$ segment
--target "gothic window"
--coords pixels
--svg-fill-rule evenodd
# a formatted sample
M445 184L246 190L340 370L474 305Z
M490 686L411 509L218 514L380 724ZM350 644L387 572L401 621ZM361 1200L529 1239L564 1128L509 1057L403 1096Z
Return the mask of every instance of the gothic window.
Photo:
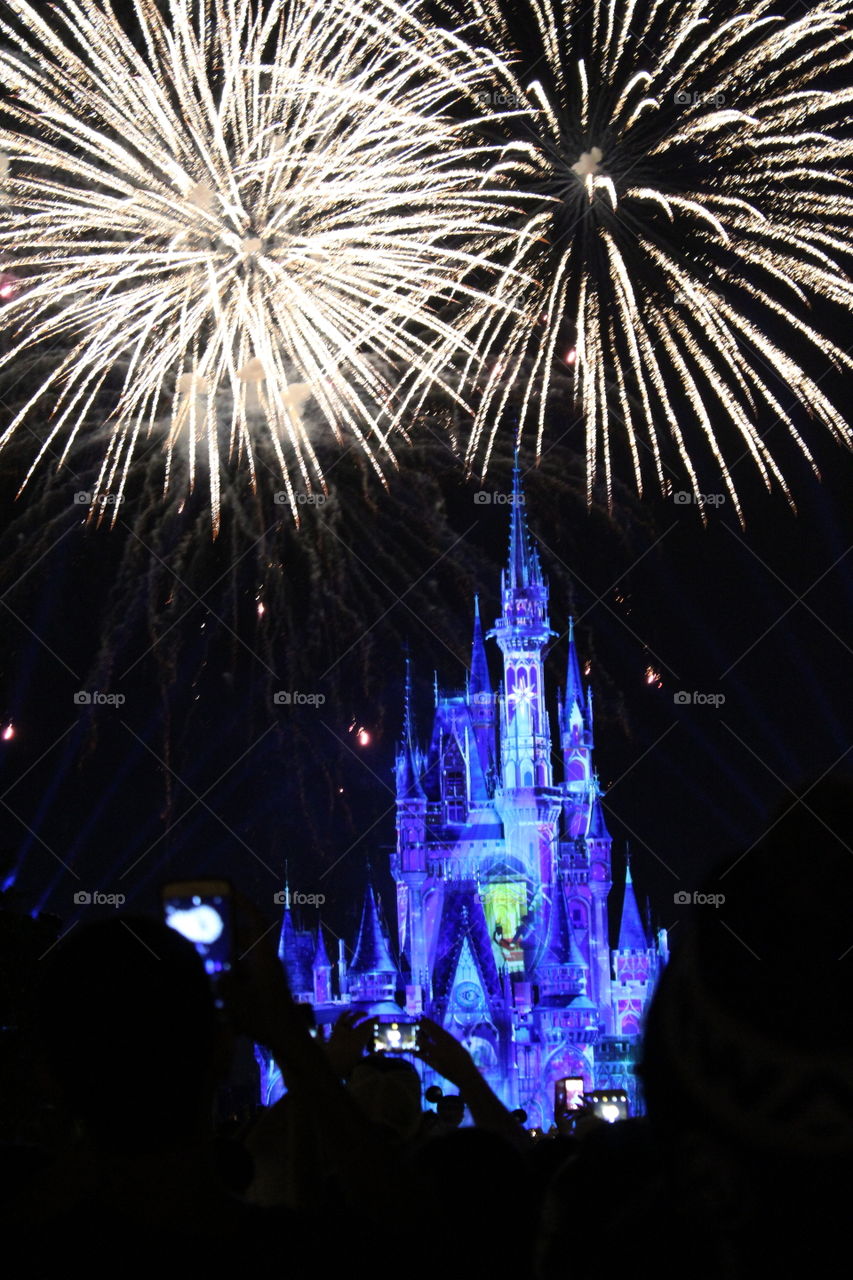
M467 801L465 768L459 747L454 743L447 754L444 775L444 796L446 811L446 821L450 823L464 823L467 818Z
M586 929L588 920L586 908L583 903L574 900L571 904L571 922L574 927L582 930Z

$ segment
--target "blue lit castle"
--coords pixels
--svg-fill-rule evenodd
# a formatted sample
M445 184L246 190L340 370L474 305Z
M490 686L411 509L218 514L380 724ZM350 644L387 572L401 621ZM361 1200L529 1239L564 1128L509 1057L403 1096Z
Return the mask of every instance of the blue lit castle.
M566 687L558 702L559 744L553 742L545 696L544 659L550 640L548 588L527 528L519 470L514 471L508 567L502 573L502 613L485 639L476 601L472 653L465 689L436 693L432 736L426 748L417 740L407 671L404 731L396 763L396 847L390 866L396 886L397 958L386 933L374 886L368 884L353 960L332 965L320 940L296 927L286 909L280 950L296 995L315 1004L319 1022L334 1018L344 1002L384 1018L430 1016L464 1042L494 1089L510 1107L524 1107L531 1125L551 1124L556 1079L583 1076L586 1089L624 1089L638 1110L634 1060L643 1015L665 954L665 935L654 942L643 923L628 869L616 947L609 940L608 899L611 889L611 843L593 763L593 712L590 688L584 690L571 623ZM493 690L484 643L494 637L503 657L501 692Z

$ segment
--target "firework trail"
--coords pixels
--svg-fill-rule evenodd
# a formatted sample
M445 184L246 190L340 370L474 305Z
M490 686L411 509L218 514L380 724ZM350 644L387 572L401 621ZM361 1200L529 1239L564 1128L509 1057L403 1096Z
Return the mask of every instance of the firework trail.
M668 492L667 455L674 448L698 496L698 426L742 518L732 470L741 457L751 456L768 488L776 481L792 496L758 424L782 423L815 468L814 460L792 417L792 407L804 407L840 441L850 444L852 431L819 383L830 367L850 370L852 359L829 334L842 330L853 296L849 271L853 214L849 118L853 4L817 4L789 19L775 15L769 1L733 11L713 0L597 0L583 13L567 0L525 0L503 7L492 0L468 0L464 11L477 38L535 70L528 78L516 71L494 88L493 100L514 109L507 149L525 165L524 188L541 199L529 223L525 264L541 283L527 293L523 318L494 334L492 369L469 445L468 458L488 460L506 403L524 380L519 429L535 422L540 446L557 371L574 374L574 405L585 423L588 486L603 473L610 492L615 438L626 439L640 493L648 470Z
M93 500L120 502L133 456L149 438L164 439L167 487L174 450L182 447L192 482L200 471L209 477L214 530L218 527L222 468L234 458L256 475L259 433L270 440L295 518L297 489L323 488L323 471L304 419L307 403L340 444L361 447L377 472L393 458L393 438L454 358L476 360L483 325L512 298L507 269L517 235L505 193L505 169L466 125L491 61L392 0L270 0L169 0L163 17L152 0L135 0L142 53L137 51L108 3L62 0L48 8L7 0L0 70L13 95L4 104L0 143L0 265L20 277L20 293L6 305L7 363L48 342L58 352L52 367L0 438L0 447L47 404L53 411L34 464L66 452L113 385L109 440Z

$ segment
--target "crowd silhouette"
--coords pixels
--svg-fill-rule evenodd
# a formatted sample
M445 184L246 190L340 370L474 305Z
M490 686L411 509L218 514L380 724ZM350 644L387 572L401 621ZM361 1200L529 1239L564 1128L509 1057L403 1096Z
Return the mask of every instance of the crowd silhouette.
M709 893L725 885L725 912L698 909L673 932L672 953L648 1012L639 1069L647 1114L608 1125L584 1110L537 1140L498 1099L461 1043L439 1025L422 1020L418 1055L449 1083L444 1097L424 1096L413 1056L372 1053L367 1015L346 1011L325 1041L312 1036L302 1008L292 1001L269 927L247 902L238 904L241 961L214 988L193 945L159 920L123 915L73 927L44 956L43 924L5 911L0 916L3 1020L0 1161L5 1272L10 1276L232 1276L262 1266L284 1276L506 1276L516 1280L598 1280L625 1276L708 1280L824 1274L844 1257L853 1147L853 789L838 779L821 782L778 815L759 845L730 856L708 884ZM287 1092L274 1106L224 1115L220 1099L237 1043L266 1045L282 1073Z

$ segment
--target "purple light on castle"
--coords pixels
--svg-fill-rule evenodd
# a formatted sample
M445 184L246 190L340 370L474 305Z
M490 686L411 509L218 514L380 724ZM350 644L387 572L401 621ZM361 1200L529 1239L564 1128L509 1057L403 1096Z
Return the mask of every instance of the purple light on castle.
M582 1078L585 1090L626 1091L634 1115L642 1108L634 1067L642 1019L666 953L665 935L652 940L644 927L628 868L617 946L609 945L607 901L611 888L611 843L594 763L592 692L583 686L571 621L566 686L558 701L559 746L554 752L544 679L544 656L553 635L548 616L549 591L527 525L518 465L514 471L508 564L502 575L502 612L485 638L476 599L471 660L464 690L437 692L429 745L416 736L407 670L404 728L396 763L396 850L389 866L396 884L396 960L372 884L368 885L352 962L331 965L320 937L296 929L287 908L279 947L295 996L314 1003L319 1022L332 1021L343 1007L355 1007L382 1019L428 1015L466 1044L483 1074L508 1107L525 1109L531 1126L547 1129L552 1121L556 1081L569 1077ZM504 660L501 690L492 688L484 642L494 638ZM275 1098L281 1083L264 1071L265 1101ZM553 759L561 760L561 781L553 779Z

